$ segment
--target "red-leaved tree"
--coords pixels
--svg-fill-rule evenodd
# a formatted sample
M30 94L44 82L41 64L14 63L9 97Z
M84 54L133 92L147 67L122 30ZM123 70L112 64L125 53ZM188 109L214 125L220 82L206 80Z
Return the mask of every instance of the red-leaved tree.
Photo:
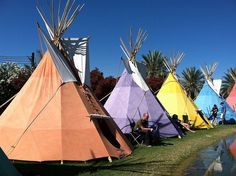
M90 72L91 85L91 89L95 92L98 84L99 84L100 81L104 79L103 73L96 67L95 69Z
M91 71L91 88L96 96L99 100L103 98L111 92L115 86L116 82L116 80L115 78L111 76L104 78L103 73L97 68L95 68L95 69ZM106 99L110 96L106 96L108 97L104 99L103 100L101 103L105 103Z
M149 86L155 94L158 92L162 85L164 81L164 79L160 77L159 78L155 77L150 77L146 79L146 81Z

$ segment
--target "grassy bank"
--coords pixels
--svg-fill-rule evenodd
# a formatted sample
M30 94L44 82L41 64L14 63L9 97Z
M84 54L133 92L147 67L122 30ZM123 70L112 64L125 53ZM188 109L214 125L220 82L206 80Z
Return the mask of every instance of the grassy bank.
M227 126L220 126L216 128L208 130L200 130L195 133L188 133L187 136L181 139L176 138L166 139L157 145L150 148L144 146L140 146L136 147L132 155L128 157L121 159L117 159L110 163L105 159L97 161L93 161L85 163L66 163L62 165L58 164L33 164L17 163L16 166L20 171L24 171L24 175L31 175L35 174L48 175L61 175L65 176L74 175L100 175L102 176L107 175L111 176L116 175L125 175L129 176L144 175L182 175L182 171L186 168L186 159L193 156L200 150L218 141L222 138L228 136L232 134L236 134L236 125L229 125Z

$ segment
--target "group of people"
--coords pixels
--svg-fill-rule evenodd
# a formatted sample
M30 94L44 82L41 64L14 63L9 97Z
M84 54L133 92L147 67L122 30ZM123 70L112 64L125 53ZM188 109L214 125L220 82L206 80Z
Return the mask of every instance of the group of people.
M211 110L211 117L210 115L209 119L213 125L218 125L218 121L217 117L219 109L218 108L216 104L214 104ZM225 124L226 123L225 119L226 111L226 106L224 102L221 102L220 115L221 121L222 119L222 124Z
M144 113L142 117L136 122L133 130L136 131L137 131L142 135L144 140L144 144L150 148L154 140L159 140L160 136L158 126L158 124L153 124L150 128L148 124L149 115L146 111L146 113ZM174 114L172 117L172 122L177 125L175 126L180 130L181 130L183 134L187 134L186 133L185 131L196 132L192 130L191 131L191 126L189 123L185 123L178 119L178 115Z
M144 144L149 147L152 145L153 138L157 138L161 137L159 135L158 125L156 124L152 125L154 126L149 127L148 123L149 115L146 111L141 118L136 122L133 130L138 131L144 138ZM178 115L174 114L172 117L172 120L182 132L184 134L186 134L186 131L194 132L196 132L191 129L191 124L184 122L178 119ZM216 104L215 103L211 110L211 115L209 118L212 124L217 125L218 123L217 115L219 110ZM221 102L220 115L221 120L222 118L222 124L225 124L226 107L224 102Z
M187 122L183 122L179 119L177 114L173 114L172 119L175 124L176 124L178 129L185 135L186 135L186 131L194 132L196 132L191 129L192 128L190 122L189 121Z

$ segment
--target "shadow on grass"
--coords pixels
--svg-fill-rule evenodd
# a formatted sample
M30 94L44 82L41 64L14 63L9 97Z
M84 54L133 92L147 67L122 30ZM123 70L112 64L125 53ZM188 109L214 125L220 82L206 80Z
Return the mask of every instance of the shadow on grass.
M85 163L81 162L66 162L62 165L59 163L46 162L40 163L24 162L16 162L14 163L18 170L25 176L34 176L38 175L43 176L64 176L93 175L107 175L111 176L118 175L134 176L135 175L159 175L163 176L172 175L183 175L184 171L188 164L183 162L187 158L196 153L201 149L204 148L220 139L225 136L235 133L235 126L220 126L213 129L207 130L200 130L195 133L190 133L182 139L171 138L161 140L158 144L150 148L145 147L141 146L136 147L132 155L121 159L114 159L113 163L109 163L107 159L101 159Z
M165 142L162 138L161 140L153 141L153 145L156 146L162 146L175 145L172 143L170 143L166 141Z
M158 151L157 146L163 146L174 145L167 140L163 141L164 140L159 140L152 144L155 146L149 148L142 146L137 146L134 148L138 149L130 156L120 159L116 159L110 164L106 158L85 162L64 162L64 164L60 164L59 162L41 162L43 163L35 162L27 162L15 161L14 164L19 172L24 176L55 176L53 175L60 176L74 176L82 174L97 174L97 172L102 171L114 171L117 173L129 173L145 175L152 175L155 170L148 170L149 167L155 165L155 167L162 167L160 166L169 167L165 165L167 161L165 161L160 158L153 158L153 152Z
M90 174L95 173L100 170L122 171L143 174L148 174L146 175L152 174L152 172L145 169L147 165L160 163L165 161L158 160L160 161L143 161L143 159L134 159L130 157L129 159L127 158L116 160L112 163L108 163L108 161L101 160L88 162L89 163L70 162L66 162L63 164L49 162L45 163L21 162L15 162L14 164L20 173L25 176L38 176L36 175L45 176L50 176L54 175L61 176L71 176L78 175L83 173Z

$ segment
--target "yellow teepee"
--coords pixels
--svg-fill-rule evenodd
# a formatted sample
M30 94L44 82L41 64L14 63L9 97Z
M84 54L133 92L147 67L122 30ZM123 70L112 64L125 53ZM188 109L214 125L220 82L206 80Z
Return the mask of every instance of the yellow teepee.
M169 73L168 77L167 78L163 84L157 95L157 97L162 104L165 108L170 114L170 115L177 114L179 119L183 121L183 115L188 115L188 118L191 124L196 128L211 128L212 126L208 120L205 116L200 116L197 111L198 109L197 107L191 99L191 98L186 95L186 93L178 81L175 77L173 73Z

